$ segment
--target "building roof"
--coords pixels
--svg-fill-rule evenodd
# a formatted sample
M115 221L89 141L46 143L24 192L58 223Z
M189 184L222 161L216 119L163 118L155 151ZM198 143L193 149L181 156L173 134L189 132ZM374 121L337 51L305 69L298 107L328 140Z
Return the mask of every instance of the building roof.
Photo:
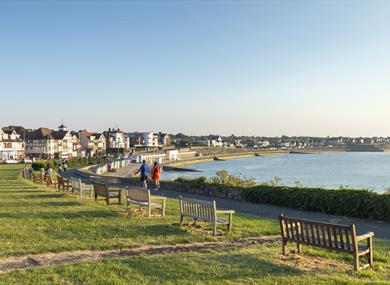
M83 132L79 132L82 134L89 139L90 139L91 136L96 136L94 137L98 140L101 139L102 135L104 139L104 135L101 133L92 132L86 131L81 131Z
M6 134L10 135L15 133L16 134L17 134L15 130L11 129L3 129L3 132Z
M65 137L69 132L67 131L52 131L51 135L52 135L54 139L59 140L63 140Z
M46 140L50 139L61 140L70 132L66 131L54 131L48 128L40 128L38 129L30 132L26 132L25 135L25 139L28 140Z
M47 128L40 128L38 129L30 132L26 132L25 135L25 139L28 140L40 140L49 139L53 139L53 137L51 135L52 130L51 130Z
M96 133L87 131L83 131L79 133L83 134L85 137L90 138L92 136L96 135Z

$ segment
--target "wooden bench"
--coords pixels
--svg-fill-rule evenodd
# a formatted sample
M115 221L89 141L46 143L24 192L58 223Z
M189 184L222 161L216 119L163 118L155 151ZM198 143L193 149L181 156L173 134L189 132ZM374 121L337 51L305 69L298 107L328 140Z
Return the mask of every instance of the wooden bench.
M110 199L118 199L118 202L113 204L117 204L120 205L121 203L121 191L119 190L109 189L109 187L104 183L98 182L94 182L93 185L93 187L95 195L95 202L97 202L98 196L104 197L105 201L106 199L106 204L109 205L110 203Z
M22 177L26 179L32 180L34 183L36 179L36 177L32 170L28 169L23 169L22 172Z
M63 191L70 191L72 187L72 185L70 180L63 177L59 175L57 175L58 187L59 192L61 189L61 187Z
M26 179L30 179L31 175L31 173L29 169L23 169L22 172L22 177Z
M166 199L165 197L153 196L152 198L150 191L140 187L132 187L127 190L127 195L126 199L127 203L127 210L129 210L129 206L130 204L134 204L140 206L142 210L142 208L147 208L147 217L150 218L152 214L152 210L155 209L160 209L162 213L161 212L161 216L165 216L165 211Z
M56 188L58 184L58 182L54 180L53 179L52 177L48 176L45 177L46 186L49 187L54 187Z
M337 251L351 253L354 257L354 268L356 271L369 267L373 265L373 239L374 233L370 232L357 237L355 225L341 225L288 217L281 214L279 218L282 238L282 249L284 256L286 253L286 246L287 242L296 242L298 252L301 252L301 244L324 248ZM359 265L359 257L365 255L369 263L361 267ZM358 243L362 241L366 241L365 246Z
M232 210L217 210L215 201L207 201L191 199L184 198L181 196L179 197L180 207L180 226L182 226L184 218L185 217L193 218L195 224L197 220L202 220L210 223L212 227L213 231L213 235L215 236L217 232L217 224L224 224L228 226L228 231L231 231L233 223L233 214L236 212ZM228 214L228 219L224 218L218 217L218 214Z
M45 173L41 174L40 172L37 178L36 177L37 183L42 184L48 183L46 181L46 178Z
M37 183L39 183L39 179L35 174L34 172L30 172L29 174L29 178L32 182Z
M80 198L83 198L83 193L90 193L90 196L92 199L93 195L93 189L92 185L87 185L81 182L81 179L71 179L72 189L73 192L79 195Z

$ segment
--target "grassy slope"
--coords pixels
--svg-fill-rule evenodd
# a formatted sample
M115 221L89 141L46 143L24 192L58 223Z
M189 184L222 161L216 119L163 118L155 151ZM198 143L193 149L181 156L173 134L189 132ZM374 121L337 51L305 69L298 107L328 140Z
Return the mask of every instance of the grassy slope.
M325 283L329 284L352 283L385 282L390 279L390 242L375 239L375 270L367 270L360 273L351 272L352 256L304 247L305 255L292 255L286 258L280 254L280 244L257 246L244 249L235 249L174 254L155 256L141 256L118 260L110 260L72 265L62 265L47 269L22 270L0 276L0 284L176 284L193 284L197 283L220 284L284 284L288 283L305 284ZM51 251L56 252L68 250L117 248L148 244L168 244L207 240L215 240L209 234L201 229L190 228L180 229L178 225L178 203L174 200L168 200L167 217L148 220L143 218L125 216L122 208L115 206L106 207L103 202L96 204L88 199L80 200L68 194L54 192L30 183L18 177L17 166L0 166L0 256L8 256L47 252ZM227 238L279 233L276 222L236 214L234 231ZM220 236L216 239L223 239L227 236Z
M60 193L46 187L37 185L18 177L17 166L0 166L0 229L0 256L21 255L32 253L51 252L56 252L81 249L102 249L127 247L139 244L165 244L184 243L207 240L224 239L222 235L216 238L211 237L210 233L195 228L179 229L178 224L178 204L176 200L168 199L167 214L165 218L146 219L142 217L128 217L123 206L113 206L107 207L103 201L96 204L93 200L87 199L80 200L68 193ZM252 236L260 234L277 234L278 228L274 221L268 220L261 220L253 217L242 215L235 215L235 227L233 232L228 234L228 238L232 238L244 236Z

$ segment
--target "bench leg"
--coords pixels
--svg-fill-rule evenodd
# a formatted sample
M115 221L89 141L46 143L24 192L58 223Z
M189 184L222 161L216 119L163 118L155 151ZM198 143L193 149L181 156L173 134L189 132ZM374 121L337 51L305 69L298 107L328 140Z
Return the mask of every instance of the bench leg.
M216 222L213 226L213 236L216 236L217 234L217 224Z
M285 255L286 255L286 246L287 242L286 241L282 241L282 254Z
M180 219L179 226L182 227L184 218L183 214L182 216L181 214Z
M126 211L130 217L129 204L126 200Z
M367 256L368 263L372 269L373 265L373 248L372 237L371 237L367 239L367 245L369 249L369 253L365 256Z
M359 257L357 253L358 252L354 252L354 269L355 271L359 271Z
M233 215L231 214L229 214L229 218L228 231L230 232L232 230L233 220Z
M217 225L216 221L213 225L213 236L216 236L217 232Z
M150 206L146 209L148 209L148 218L152 217L151 216L151 212L152 208Z
M106 197L106 203L108 207L109 204L109 197Z
M297 249L298 253L301 253L301 245L298 241L297 245Z

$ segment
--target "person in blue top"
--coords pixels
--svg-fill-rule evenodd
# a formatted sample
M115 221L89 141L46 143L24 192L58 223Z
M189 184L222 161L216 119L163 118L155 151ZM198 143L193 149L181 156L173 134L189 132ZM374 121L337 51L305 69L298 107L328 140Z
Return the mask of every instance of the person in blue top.
M149 171L149 166L147 165L145 160L143 160L141 166L135 173L136 176L139 172L141 176L141 181L142 185L146 190L147 188L147 181L150 170Z

